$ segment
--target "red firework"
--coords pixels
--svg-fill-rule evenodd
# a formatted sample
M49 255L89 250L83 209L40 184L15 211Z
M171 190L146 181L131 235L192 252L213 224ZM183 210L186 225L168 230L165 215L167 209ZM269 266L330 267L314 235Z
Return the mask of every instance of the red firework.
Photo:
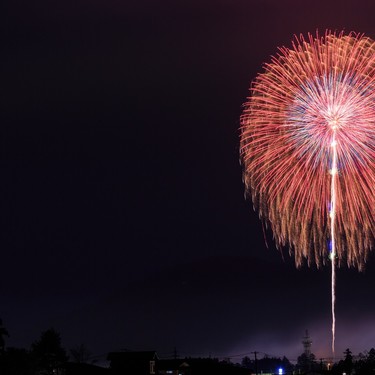
M328 258L333 234L335 232L335 252L338 262L362 268L374 244L375 182L375 42L361 34L351 33L345 36L343 32L338 34L327 31L324 36L296 37L290 50L284 46L252 83L250 95L241 118L241 140L240 151L246 189L261 217L271 227L278 247L288 246L298 266L306 259L308 263L324 264ZM336 221L330 219L334 215Z

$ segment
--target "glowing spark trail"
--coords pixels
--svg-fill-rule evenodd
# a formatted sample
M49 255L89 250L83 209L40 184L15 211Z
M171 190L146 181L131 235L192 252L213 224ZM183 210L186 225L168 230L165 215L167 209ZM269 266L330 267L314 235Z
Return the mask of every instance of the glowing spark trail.
M331 297L332 309L331 307L332 315L332 350L333 356L335 351L335 219L336 197L335 184L336 186L337 164L337 152L336 148L337 144L336 137L337 121L331 124L332 130L332 141L331 145L332 149L331 185L331 205L330 212L331 234Z
M277 248L288 246L290 254L294 254L296 265L300 267L305 259L308 265L314 263L319 267L331 259L332 327L332 352L335 346L335 268L345 263L361 270L364 266L369 253L374 248L375 226L375 56L375 42L361 34L351 33L347 34L326 31L324 36L309 34L307 40L302 36L295 38L291 50L284 46L252 83L250 95L241 118L241 141L240 150L245 186L262 220L272 229Z

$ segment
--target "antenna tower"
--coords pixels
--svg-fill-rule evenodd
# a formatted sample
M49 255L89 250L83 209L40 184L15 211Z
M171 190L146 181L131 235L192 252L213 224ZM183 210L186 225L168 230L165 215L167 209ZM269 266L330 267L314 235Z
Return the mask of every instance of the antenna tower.
M309 336L308 331L307 329L305 332L305 337L304 337L302 342L304 349L304 354L307 356L305 357L310 357L311 353L311 346L312 342Z

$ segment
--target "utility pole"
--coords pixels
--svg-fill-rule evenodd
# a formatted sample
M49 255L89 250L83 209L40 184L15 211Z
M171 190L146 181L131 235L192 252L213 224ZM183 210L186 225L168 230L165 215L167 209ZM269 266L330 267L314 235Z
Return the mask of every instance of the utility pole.
M320 366L322 372L323 369L323 358L320 358Z
M173 357L175 360L178 359L179 356L178 355L177 348L175 347L174 346Z
M255 371L256 375L258 375L258 367L257 358L257 354L260 352L255 351L250 353L254 354L255 358Z

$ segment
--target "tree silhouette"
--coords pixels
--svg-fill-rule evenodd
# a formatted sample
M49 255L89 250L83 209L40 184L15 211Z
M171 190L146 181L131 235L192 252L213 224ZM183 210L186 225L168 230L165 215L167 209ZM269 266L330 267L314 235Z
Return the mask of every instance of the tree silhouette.
M375 368L375 349L373 348L371 348L367 355L366 361L369 366L372 370Z
M351 374L353 369L353 358L352 353L349 349L346 349L344 353L345 357L343 363L344 369L347 374Z
M375 374L375 349L371 347L370 351L365 354L359 353L357 361L354 362L353 366L357 375L366 375Z
M296 369L305 372L311 371L317 368L317 364L315 356L313 353L308 354L304 353L298 357L297 362Z
M5 346L5 341L4 336L10 337L8 332L3 325L2 320L1 318L0 321L0 354L4 354Z
M60 335L52 328L42 333L40 339L32 344L31 350L31 354L33 359L35 369L40 373L45 374L51 375L56 373L58 368L67 361L66 351L62 348Z
M243 356L241 363L242 367L249 369L252 367L252 363L251 359L247 356L245 356L244 358Z
M335 374L339 374L346 373L344 374L349 375L351 374L354 367L353 358L352 353L349 348L344 351L344 360L341 360L334 366L333 371ZM354 364L357 366L357 365L361 365L360 361L359 363Z
M81 344L81 345L75 348L70 349L70 354L73 360L73 362L80 363L87 363L90 358L91 354L84 344Z

